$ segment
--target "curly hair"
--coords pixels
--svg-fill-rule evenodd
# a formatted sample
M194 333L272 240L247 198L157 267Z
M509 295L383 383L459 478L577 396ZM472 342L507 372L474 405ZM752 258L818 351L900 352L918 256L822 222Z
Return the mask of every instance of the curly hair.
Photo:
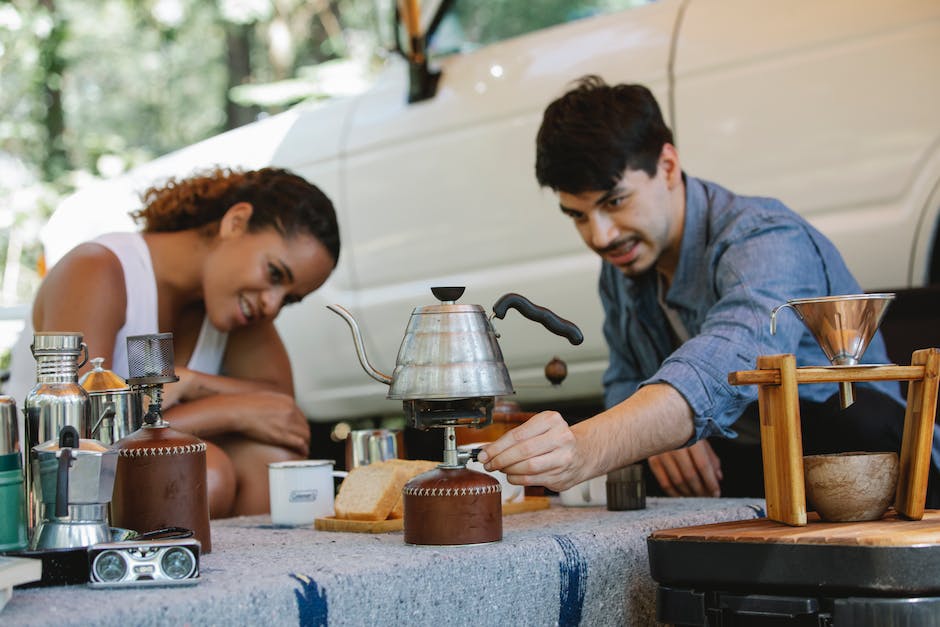
M141 196L144 207L131 215L142 226L145 232L168 232L216 226L229 208L240 202L251 203L253 210L248 225L249 231L256 232L265 228L273 228L285 237L301 233L312 235L324 245L334 260L334 267L339 258L340 246L338 223L332 202L319 188L288 170L270 167L250 171L216 168L182 179L171 178L162 185L149 188Z
M608 85L597 75L588 75L576 80L575 87L547 106L536 140L536 179L541 186L568 193L607 190L616 185L627 168L644 171L651 177L656 176L658 160L665 143L674 144L673 134L665 123L655 98L647 87L637 84Z

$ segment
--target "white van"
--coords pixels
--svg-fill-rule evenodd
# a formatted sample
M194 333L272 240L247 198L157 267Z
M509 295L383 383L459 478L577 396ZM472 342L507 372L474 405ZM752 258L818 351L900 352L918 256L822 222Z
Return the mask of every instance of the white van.
M754 2L750 0L571 0L559 14L510 0L423 2L428 64L393 55L373 89L361 95L325 105L303 106L191 146L69 198L49 223L46 246L52 261L77 242L102 231L134 227L122 214L135 207L136 193L158 179L214 164L255 167L271 164L293 169L325 189L338 208L343 247L337 272L320 291L284 311L277 321L291 356L299 404L314 422L401 412L399 404L385 399L387 388L362 372L346 324L324 307L338 302L356 315L373 365L391 372L410 311L432 301L431 285L466 285L463 302L491 306L504 292L518 292L581 326L586 340L576 347L516 314L494 321L519 400L535 406L599 396L606 359L596 282L599 260L586 249L549 191L539 189L534 179L534 138L544 107L583 74L598 74L609 82L640 82L652 88L674 130L684 167L695 176L711 179L738 192L779 197L834 240L865 289L906 289L936 281L940 258L934 251L940 192L940 4L934 0L798 0ZM556 354L569 364L569 377L558 389L548 386L542 368ZM519 4L545 22L537 31L519 32Z

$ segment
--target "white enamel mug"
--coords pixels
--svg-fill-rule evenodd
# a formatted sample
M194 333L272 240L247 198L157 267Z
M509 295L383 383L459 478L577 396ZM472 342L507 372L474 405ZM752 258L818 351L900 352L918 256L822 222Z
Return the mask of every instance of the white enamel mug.
M477 461L470 460L465 464L468 469L487 474L498 480L501 488L501 499L503 503L524 501L525 496L525 490L524 486L509 483L506 474L500 471L488 471L484 468L483 464ZM467 444L458 446L459 451L468 453L477 448L482 448L487 442Z
M334 515L334 477L342 477L348 474L342 471L334 471L334 460L298 460L269 463L270 513L273 525L295 526L312 524L316 518Z
M587 506L606 506L607 499L606 490L606 475L599 476L578 484L559 493L562 505L570 507Z

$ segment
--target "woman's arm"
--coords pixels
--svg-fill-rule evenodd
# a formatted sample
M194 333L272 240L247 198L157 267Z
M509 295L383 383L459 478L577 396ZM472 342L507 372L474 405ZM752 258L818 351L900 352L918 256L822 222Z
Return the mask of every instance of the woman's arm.
M308 455L310 434L308 423L291 396L271 391L255 391L246 393L220 394L178 404L164 411L164 417L177 429L204 438L210 438L231 433L238 433L249 439L293 450L304 456Z
M182 368L176 370L182 381L167 386L164 415L176 428L201 437L211 437L235 432L256 441L292 449L304 455L308 454L309 430L306 418L294 402L291 369L286 351L272 322L268 322L240 329L230 334L223 365L224 375L211 375Z
M222 368L224 375L213 375L178 367L175 372L180 378L180 382L166 386L165 395L165 406L170 406L178 402L189 402L220 394L224 395L257 392L279 392L293 397L293 381L288 356L276 329L270 320L263 323L234 331L229 336Z
M89 352L89 357L105 357L105 368L112 368L113 351L116 335L125 322L127 295L126 297L123 270L117 257L103 246L92 243L84 243L73 249L56 264L42 282L34 302L33 311L33 325L37 332L81 332ZM86 364L82 370L88 369L91 364Z

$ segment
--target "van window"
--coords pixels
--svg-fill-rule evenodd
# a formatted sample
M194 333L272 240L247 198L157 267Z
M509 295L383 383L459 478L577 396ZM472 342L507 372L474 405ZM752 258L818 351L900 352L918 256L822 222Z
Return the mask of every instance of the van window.
M650 3L654 0L540 0L521 2L517 0L454 0L446 4L445 11L431 37L428 46L428 51L432 57L473 51L478 48L552 26L584 18L623 10Z

